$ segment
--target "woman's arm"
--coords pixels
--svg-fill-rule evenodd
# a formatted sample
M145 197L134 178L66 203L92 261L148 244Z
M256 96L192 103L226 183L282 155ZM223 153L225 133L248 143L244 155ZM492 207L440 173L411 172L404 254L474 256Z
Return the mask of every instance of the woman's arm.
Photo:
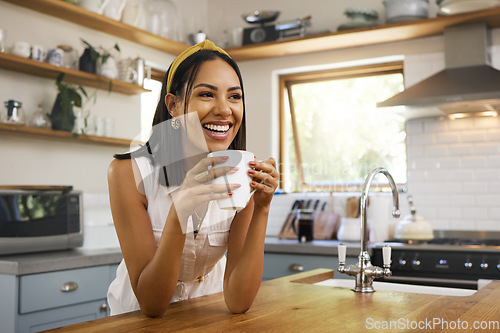
M196 207L209 201L229 197L226 185L205 184L214 178L209 174L197 179L197 175L211 165L223 163L224 157L211 158L203 159L187 173L185 180L176 192L174 200L167 217L160 241L157 248L155 241L149 216L147 212L147 200L143 188L137 189L143 183L136 162L132 160L114 160L111 164L108 171L108 181L111 209L115 227L129 275L132 288L135 294L143 313L149 316L161 316L169 305L177 284L185 238L180 221L185 225L188 217ZM232 169L231 167L218 167L216 174L223 175Z
M111 209L116 230L132 287L143 313L149 316L161 316L169 305L177 284L181 258L185 237L180 227L175 209L170 209L160 243L157 249L150 221L147 211L147 201L143 190L139 191L136 184L141 184L138 168L134 160L114 160L110 165L108 172L108 181Z
M278 185L279 178L274 159L271 158L262 162L251 162L251 166L256 169L249 172L250 176L255 180L250 184L256 191L245 209L237 213L232 223L229 239L226 270L224 280L224 294L227 307L234 313L244 313L250 308L259 289L262 278L264 254L264 244L270 205L274 192Z

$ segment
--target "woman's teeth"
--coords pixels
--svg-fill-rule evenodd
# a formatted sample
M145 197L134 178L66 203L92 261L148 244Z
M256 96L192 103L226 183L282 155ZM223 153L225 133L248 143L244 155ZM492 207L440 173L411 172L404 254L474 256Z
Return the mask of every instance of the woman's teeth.
M226 132L229 130L230 126L228 125L218 125L207 124L203 125L203 127L211 131L222 132Z

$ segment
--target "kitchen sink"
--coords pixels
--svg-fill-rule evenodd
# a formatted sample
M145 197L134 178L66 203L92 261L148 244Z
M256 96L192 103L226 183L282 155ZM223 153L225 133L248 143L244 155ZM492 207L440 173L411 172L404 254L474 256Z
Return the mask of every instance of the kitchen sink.
M469 296L475 293L477 290L443 287L427 286L406 284L374 281L373 286L375 290L397 292L411 293L426 294L446 296ZM355 280L347 279L328 279L314 284L316 285L354 289Z

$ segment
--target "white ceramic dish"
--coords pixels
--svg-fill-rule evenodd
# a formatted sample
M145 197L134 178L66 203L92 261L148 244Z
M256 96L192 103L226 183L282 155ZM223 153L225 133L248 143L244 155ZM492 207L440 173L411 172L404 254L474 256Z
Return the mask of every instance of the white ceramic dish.
M446 0L442 2L440 7L439 14L446 15L450 15L463 13L477 11L492 8L500 5L500 0Z
M420 19L428 18L428 8L429 4L427 0L384 0L383 3L386 10L386 22L389 23L399 22Z

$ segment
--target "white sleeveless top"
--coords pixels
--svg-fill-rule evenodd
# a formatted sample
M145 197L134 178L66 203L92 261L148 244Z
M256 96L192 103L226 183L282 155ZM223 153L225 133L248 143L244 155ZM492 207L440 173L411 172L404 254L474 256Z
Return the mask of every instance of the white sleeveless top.
M225 253L227 249L230 226L235 215L233 210L221 210L216 202L212 200L209 204L206 215L196 238L194 238L193 225L190 217L187 224L186 238L181 260L181 263L177 286L171 302L176 302L182 300L201 296L222 291L224 274L226 262ZM178 189L173 187L168 188L158 184L158 171L154 168L147 157L138 157L133 159L137 163L144 185L148 205L147 209L150 219L157 247L158 246L166 219L172 204L172 198L170 193ZM117 268L116 277L109 286L108 295L108 301L111 315L138 310L140 309L139 305L131 286L127 269L123 259Z

